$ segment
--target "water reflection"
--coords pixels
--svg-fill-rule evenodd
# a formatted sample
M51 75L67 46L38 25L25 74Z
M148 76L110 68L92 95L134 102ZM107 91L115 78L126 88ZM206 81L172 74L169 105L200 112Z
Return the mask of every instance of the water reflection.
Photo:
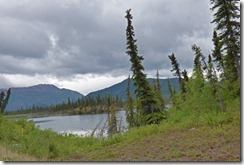
M104 131L103 134L106 134L107 120L107 114L93 114L89 115L85 115L65 116L54 116L39 118L33 118L28 120L33 120L37 127L38 125L40 129L44 130L46 129L50 129L56 132L64 134L71 134L82 135L86 135L91 134L96 128L96 132L94 132L94 134L98 134L102 131ZM117 120L118 125L120 128L124 128L127 126L125 114L125 111L120 111L116 114L118 122Z

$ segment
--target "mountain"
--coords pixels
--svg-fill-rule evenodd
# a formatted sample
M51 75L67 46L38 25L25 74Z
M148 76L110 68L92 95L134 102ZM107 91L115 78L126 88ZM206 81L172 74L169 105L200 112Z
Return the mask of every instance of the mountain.
M23 108L23 109L32 107L33 105L38 106L48 106L55 105L59 103L66 102L67 102L69 97L71 101L72 100L75 101L79 98L84 97L83 95L75 91L74 91L67 89L61 89L53 85L47 84L42 84L33 86L27 87L25 87L11 88L11 93L8 104L5 111L14 111Z
M28 87L25 87L11 88L11 93L8 104L5 111L14 111L23 108L23 109L30 108L34 105L37 106L44 106L42 107L54 105L64 102L68 102L68 97L71 101L75 101L79 98L85 97L83 95L75 91L70 90L66 89L61 89L53 85L47 84L41 84L39 85L32 86ZM114 85L104 89L89 93L86 97L96 97L99 95L102 97L107 95L110 94L115 97L118 96L122 98L122 100L126 100L126 90L128 82L127 78L126 80ZM179 85L178 78L171 78L169 79L160 79L161 89L162 87L162 92L165 97L169 97L169 94L167 80L169 80L171 84L172 88L173 88L177 91L179 91ZM135 88L133 84L133 80L131 80L130 89L132 94L134 94ZM150 84L153 84L154 79L150 78L148 80ZM4 91L6 92L8 90L1 90L0 88L0 91Z
M126 92L125 92L127 87L128 81L127 79L119 83L104 89L89 93L86 97L92 96L90 97L96 97L99 95L102 97L107 95L110 94L115 97L118 96L122 98L122 100L126 100ZM179 83L178 78L171 78L167 79L160 79L161 89L162 87L162 92L165 97L169 97L170 93L169 95L167 80L169 80L171 84L172 88L173 88L177 91L179 91ZM135 87L133 84L133 80L131 80L130 85L131 88L130 89L131 93L134 94L135 88ZM154 79L150 78L148 80L150 84L153 84Z

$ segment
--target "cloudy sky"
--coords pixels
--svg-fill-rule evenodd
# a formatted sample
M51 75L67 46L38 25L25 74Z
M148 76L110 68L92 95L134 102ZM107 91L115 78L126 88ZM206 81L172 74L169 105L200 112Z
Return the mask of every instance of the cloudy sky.
M125 53L126 47L125 31L127 23L124 17L127 9L132 8L133 24L135 31L139 53L145 57L143 63L148 77L154 77L157 69L159 70L161 78L173 77L170 71L171 64L167 56L173 52L177 57L182 69L186 69L191 71L194 56L191 50L191 45L196 44L201 47L206 56L211 52L212 46L211 38L214 25L210 24L213 13L209 10L210 4L208 0L178 0L174 1L170 0L34 0L0 0L0 88L17 87L21 87L46 83L50 83L62 88L66 88L78 91L83 94L110 86L123 80L131 74L129 58Z

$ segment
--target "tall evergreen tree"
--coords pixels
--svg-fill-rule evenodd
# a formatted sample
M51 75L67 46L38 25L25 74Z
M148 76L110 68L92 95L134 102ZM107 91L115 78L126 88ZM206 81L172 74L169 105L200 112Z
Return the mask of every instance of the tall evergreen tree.
M135 120L134 107L133 98L130 91L130 75L128 78L128 82L126 90L127 99L126 108L125 107L126 111L126 120L129 126L132 127L136 125Z
M218 85L218 81L216 73L213 66L211 57L209 54L208 64L206 63L205 58L200 48L194 44L193 46L192 44L192 49L195 53L194 65L193 74L194 81L192 81L193 88L192 89L195 94L203 92L203 90L208 91L210 89L211 93L208 94L208 97L212 99L217 101L218 100L220 106L219 107L223 110L221 111L225 111L225 109L221 93L219 91ZM205 75L204 72L207 71L206 74L207 79L209 82L206 82L204 75ZM210 87L209 86L209 85L210 82Z
M184 97L184 95L186 91L185 86L185 82L182 78L180 67L180 66L174 54L175 53L171 53L173 54L168 56L171 61L172 67L173 69L170 71L173 72L174 70L175 74L174 72L173 75L178 77L179 79L179 81L181 93Z
M130 60L132 64L131 69L133 73L134 84L136 87L135 94L136 92L137 106L137 110L141 112L139 113L143 116L142 117L149 114L160 111L160 107L156 106L158 105L153 91L149 83L146 78L146 74L144 73L143 72L144 68L142 64L143 58L144 60L143 56L138 55L138 52L136 43L137 39L134 39L135 35L133 26L132 25L132 16L130 13L131 9L130 9L126 11L126 15L125 17L127 20L128 26L127 24L126 33L126 37L127 41L126 45L127 45L126 49L127 49L126 53L130 56ZM142 118L141 123L142 125L147 123L148 122L143 119Z
M223 77L225 69L224 70L223 56L221 48L222 48L222 43L220 42L220 38L219 38L217 33L215 30L213 33L213 38L212 40L214 44L214 50L212 51L212 55L214 59L214 61L217 65L217 69L221 74L220 78L221 77Z
M183 77L185 82L187 82L189 79L187 71L184 69L183 73L182 71L182 75Z
M218 81L217 76L215 79L215 73L214 75L215 72L214 67L212 62L212 58L210 54L208 57L208 69L207 76L207 80L212 83L212 85L216 83ZM216 88L217 87L213 86L213 94L217 93L216 92Z
M11 93L11 89L9 88L7 92L7 95L4 94L6 93L2 92L4 91L0 92L0 112L3 113L4 113L4 111L8 103L9 98Z
M170 94L170 98L172 99L174 92L173 90L170 82L169 79L167 80L168 90Z
M181 76L181 72L179 64L174 54L175 53L171 53L173 54L168 56L171 61L171 62L173 69L172 68L171 72L175 71L175 73L173 73L173 75L178 77L179 78L179 82L181 83L182 77Z
M205 61L205 58L201 51L200 47L198 47L198 46L194 44L193 46L192 44L192 50L193 50L195 54L194 65L194 71L196 74L200 74L199 75L202 79L204 82L204 72L207 68L207 65Z
M225 112L226 110L222 96L222 94L220 93L218 80L216 72L213 65L211 55L209 55L208 60L208 67L207 78L209 81L211 85L212 91L212 95L216 96L217 98L218 96L218 101L220 105L222 111Z
M116 104L114 99L109 95L107 99L108 99L108 107L109 105L108 110L108 135L111 136L117 133L118 132L117 128L117 124L116 109Z
M217 10L216 11L214 15L214 18L212 22L216 24L216 31L219 32L219 35L215 34L213 40L218 40L218 46L217 48L215 44L215 49L223 53L221 55L214 52L213 55L215 57L220 57L222 56L224 68L224 73L225 79L229 82L228 84L229 90L233 91L235 87L236 81L237 83L238 96L240 93L240 74L241 70L240 63L240 27L240 1L238 0L210 0L212 5L213 5L211 9L213 11ZM218 62L221 63L221 61Z
M162 90L159 77L159 73L157 69L156 78L154 82L154 89L156 96L156 97L158 100L160 104L160 107L163 109L165 109L165 102L163 96Z

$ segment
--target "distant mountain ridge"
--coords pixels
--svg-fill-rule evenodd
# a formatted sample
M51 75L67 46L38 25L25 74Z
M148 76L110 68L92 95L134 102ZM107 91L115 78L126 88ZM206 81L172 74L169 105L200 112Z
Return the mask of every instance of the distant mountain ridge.
M126 90L128 82L128 79L125 80L121 82L106 88L104 88L104 89L89 93L86 97L96 97L99 95L102 97L107 95L110 94L115 97L118 96L122 98L122 100L126 100ZM173 88L177 91L179 91L179 82L178 78L169 78L169 79L160 79L160 83L162 91L164 97L168 97L170 96L168 88L168 84L167 81L169 80L169 81L171 84L172 88ZM135 90L136 89L133 83L134 83L133 80L131 80L130 85L130 90L133 95ZM155 79L151 78L148 78L149 83L152 84Z
M128 80L126 79L119 83L115 84L111 86L98 91L92 92L85 96L78 92L67 89L60 89L54 85L48 84L41 84L28 87L17 87L11 88L11 93L8 104L5 111L14 111L22 109L30 108L34 105L35 106L39 106L46 107L58 104L65 102L68 102L68 97L71 101L75 101L79 98L88 97L92 97L96 98L99 94L102 98L103 97L110 94L114 97L118 96L122 98L122 100L126 101L126 91ZM167 80L171 83L172 88L179 92L179 83L178 78L170 78L168 79L160 79L161 86L164 97L169 97L168 85ZM130 90L133 95L136 88L133 84L133 80L131 80L130 85ZM149 78L148 80L151 85L155 79ZM8 91L5 89L0 89L0 91Z
M85 96L81 94L75 91L74 91L67 89L61 89L53 85L49 84L38 84L40 85L36 85L28 87L23 87L11 88L11 93L8 104L5 111L13 111L21 109L30 108L34 105L37 106L48 106L55 105L59 103L66 102L67 102L69 97L71 101L72 100L75 101L79 98L81 98Z

